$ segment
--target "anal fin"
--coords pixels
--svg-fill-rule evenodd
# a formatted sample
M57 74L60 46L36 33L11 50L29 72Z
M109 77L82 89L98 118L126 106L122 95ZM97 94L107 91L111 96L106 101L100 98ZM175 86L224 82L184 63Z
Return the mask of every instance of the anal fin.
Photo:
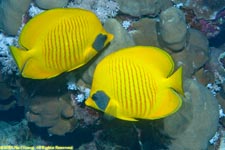
M122 116L117 116L118 119L129 121L139 121L133 118Z
M156 97L156 102L151 113L150 119L155 119L162 118L174 113L179 109L182 104L182 100L181 96L176 93L177 92L170 88L168 88L159 93L158 94L157 99Z
M62 72L57 72L49 69L48 71L41 62L33 58L29 58L31 59L28 59L25 63L23 68L21 72L22 76L26 78L39 79L45 79L49 78L54 77L61 73Z
M129 121L139 121L129 116L125 115L123 111L122 110L122 109L116 100L112 99L110 99L109 106L106 108L105 113L113 116L119 119Z

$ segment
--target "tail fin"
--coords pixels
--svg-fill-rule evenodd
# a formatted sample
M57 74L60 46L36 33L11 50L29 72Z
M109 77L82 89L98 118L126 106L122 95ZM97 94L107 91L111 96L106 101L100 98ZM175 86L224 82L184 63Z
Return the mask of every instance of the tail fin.
M182 81L183 83L182 78L182 67L179 67L176 72L175 72L168 78L170 83L169 82L170 87L179 93L183 95L184 95L183 86Z
M14 59L15 60L18 67L21 72L23 69L23 67L25 63L28 58L29 54L28 56L28 51L20 49L16 47L12 46L10 46L10 51Z

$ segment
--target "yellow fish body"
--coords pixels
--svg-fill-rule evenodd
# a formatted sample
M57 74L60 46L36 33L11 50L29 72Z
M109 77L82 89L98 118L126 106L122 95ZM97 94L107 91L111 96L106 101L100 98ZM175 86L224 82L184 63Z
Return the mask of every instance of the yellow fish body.
M19 42L20 48L15 47L11 46L10 49L12 54L23 77L35 79L41 79L54 77L64 72L73 70L83 65L89 61L92 57L96 55L98 51L102 49L113 39L113 35L105 31L101 23L95 14L89 11L81 9L69 8L59 8L46 11L40 14L33 18L26 24L21 33L19 38Z
M181 66L174 74L174 63L170 55L161 49L154 47L136 46L134 47L126 48L118 51L107 56L97 65L94 75L90 96L85 102L86 105L123 120L136 121L136 118L147 119L156 119L165 117L177 111L180 107L182 103L182 99L178 93L183 94L182 81L182 70Z

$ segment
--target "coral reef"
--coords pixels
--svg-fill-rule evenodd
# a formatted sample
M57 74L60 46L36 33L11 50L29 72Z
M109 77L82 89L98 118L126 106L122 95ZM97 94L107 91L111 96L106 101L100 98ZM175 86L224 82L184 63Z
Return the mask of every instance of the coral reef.
M185 77L189 77L189 78L194 75L196 71L203 67L206 62L208 61L209 55L208 41L206 38L200 31L192 29L189 29L189 39L188 39L186 47L181 51L177 53L173 53L172 55L175 60L176 61L178 66L180 65L184 66L184 71L183 69L184 75Z
M145 0L141 1L131 0L129 2L121 0L56 0L52 1L36 0L27 0L18 4L12 0L6 1L0 0L0 15L2 19L0 21L0 28L3 33L0 34L0 112L8 111L19 106L25 107L25 116L27 121L38 129L46 129L49 135L48 138L57 136L64 139L60 142L66 145L63 140L73 139L72 145L76 145L75 149L89 149L93 150L102 149L112 149L141 150L152 149L156 150L161 149L223 149L224 145L224 127L225 123L224 114L219 118L218 111L222 112L225 108L225 71L224 46L216 47L209 47L209 39L216 37L224 30L225 16L224 1L218 0L214 1L206 0L173 0L169 1L165 0L160 1L156 0ZM175 68L179 66L183 66L183 74L185 94L182 108L175 114L163 120L162 119L153 121L143 120L134 123L126 122L108 117L99 112L84 106L84 101L88 97L95 68L99 61L107 55L121 48L135 45L147 45L156 46L166 50L171 54L174 59L176 64ZM31 18L47 9L51 9L56 7L81 8L93 11L101 20L106 30L114 35L114 40L104 50L85 66L81 69L66 73L56 78L49 80L28 80L20 77L15 63L9 51L8 46L17 44L17 37L10 37L6 35L16 35L21 24L26 22ZM1 144L6 144L11 145L15 144L34 145L38 144L46 145L46 143L34 136L28 126L26 120L16 125L1 125ZM70 136L77 132L75 140ZM79 134L84 130L88 135ZM221 125L217 131L218 123ZM210 140L213 136L218 137ZM217 101L221 106L219 109ZM22 141L17 137L22 137Z
M9 47L8 46L13 44L13 42L17 39L13 37L8 37L1 33L0 34L0 64L1 68L0 72L3 74L8 75L12 75L14 71L15 72L19 72L18 71L17 67L9 51Z
M79 150L86 149L88 150L107 149L132 150L148 150L167 149L171 139L169 136L162 132L161 131L163 126L162 121L155 121L151 122L142 120L142 121L136 123L126 122L119 120L110 118L112 119L110 119L105 120L105 119L101 121L101 124L100 129L93 133L94 137L92 141L88 143L84 144L78 148Z
M165 132L176 140L172 140L172 144L170 146L170 150L177 149L184 149L188 150L201 149L207 149L208 145L208 142L217 130L218 125L219 115L218 109L219 109L217 100L211 94L205 87L201 85L197 82L193 80L184 80L184 90L186 91L185 96L182 107L177 113L164 119L164 126Z
M31 2L30 7L28 11L28 14L31 18L43 12L44 12L44 10L39 8L40 7L35 6L33 2L32 4Z
M9 85L8 85L6 81L3 80L3 77L1 73L0 76L0 88L1 86L0 91L0 100L2 100L10 98L13 94L12 90Z
M196 14L198 18L210 19L214 19L216 12L224 7L225 2L222 0L213 0L215 1L209 0L188 0L190 1L185 1L187 2L183 5L192 9L193 9Z
M157 21L154 19L144 18L137 21L133 22L132 27L134 29L129 32L132 36L134 40L136 45L150 45L158 47L159 45L157 34L157 25L156 27Z
M71 132L75 128L76 120L73 118L74 110L71 104L62 98L52 97L36 97L32 99L31 98L31 103L28 108L28 110L26 113L26 117L28 121L33 122L38 126L41 127L46 127L50 128L48 130L49 134L63 135L67 132Z
M116 16L119 9L119 7L118 3L115 2L115 0L72 0L68 5L67 7L72 8L81 8L93 11L98 17L102 22L104 22L109 18L115 17Z
M84 107L83 109L79 104L78 99L78 95L71 94L73 93L69 94L63 95L59 97L39 96L30 99L30 103L28 106L26 113L26 117L29 122L34 122L37 126L42 127L47 127L48 129L48 133L54 135L65 135L65 133L71 132L75 129L79 127L85 127L89 125L94 124L99 117L99 115L88 108Z
M210 71L214 73L214 72L218 72L221 76L224 76L225 75L224 68L224 49L212 47L209 49L211 50L210 54L210 58L211 58L208 63L207 63L205 68Z
M47 145L47 143L39 138L40 137L36 137L31 134L28 126L28 122L26 120L22 120L22 121L13 125L7 124L9 123L3 122L1 120L0 125L1 130L0 133L0 140L1 146L4 145L18 146L21 145L31 146L40 145Z
M183 12L177 8L173 7L170 7L162 12L160 15L159 30L159 35L161 40L162 38L162 42L164 42L167 47L175 51L178 51L185 47L186 42L187 28L187 26L185 21L185 17Z
M199 1L189 1L183 4L181 8L184 12L186 16L186 20L189 26L193 28L197 29L203 32L208 38L212 38L216 36L222 31L223 31L223 28L225 20L225 6L223 5L217 5L217 3L221 3L221 1L219 2L212 2L210 5L209 2L201 0L197 0ZM216 5L211 7L210 8L211 5ZM174 2L177 3L179 2ZM220 8L215 8L218 7Z
M34 0L34 1L37 5L39 7L43 9L47 9L58 8L64 7L68 4L69 0Z
M1 0L0 3L0 19L1 17L0 24L0 30L4 32L9 35L16 35L20 26L21 26L22 20L22 16L24 15L28 8L31 1L31 0L18 1L12 0L6 0L8 1Z
M125 0L115 0L119 3L120 9L123 13L128 14L132 16L139 16L146 15L153 16L157 16L160 12L161 11L169 7L170 6L172 6L172 3L170 1L164 0L159 1L157 0L141 0L143 1L130 0L128 4Z

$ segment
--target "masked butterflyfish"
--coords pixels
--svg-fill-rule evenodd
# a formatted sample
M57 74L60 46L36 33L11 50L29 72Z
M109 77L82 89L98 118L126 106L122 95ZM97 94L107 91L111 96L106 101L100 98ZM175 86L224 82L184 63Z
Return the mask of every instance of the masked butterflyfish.
M19 44L20 48L12 46L10 48L12 54L23 77L35 79L42 79L54 77L64 72L70 71L84 65L109 43L113 39L113 35L107 32L103 27L100 21L95 14L87 10L71 8L58 8L56 9L48 10L36 16L29 21L23 28L19 37Z
M94 73L93 81L89 98L85 102L86 105L101 111L107 114L123 120L134 121L137 119L156 119L165 117L176 112L180 107L182 103L181 95L183 95L182 78L182 67L179 67L174 73L174 62L170 55L166 52L156 47L140 46L133 47L122 49L107 56L98 64Z

